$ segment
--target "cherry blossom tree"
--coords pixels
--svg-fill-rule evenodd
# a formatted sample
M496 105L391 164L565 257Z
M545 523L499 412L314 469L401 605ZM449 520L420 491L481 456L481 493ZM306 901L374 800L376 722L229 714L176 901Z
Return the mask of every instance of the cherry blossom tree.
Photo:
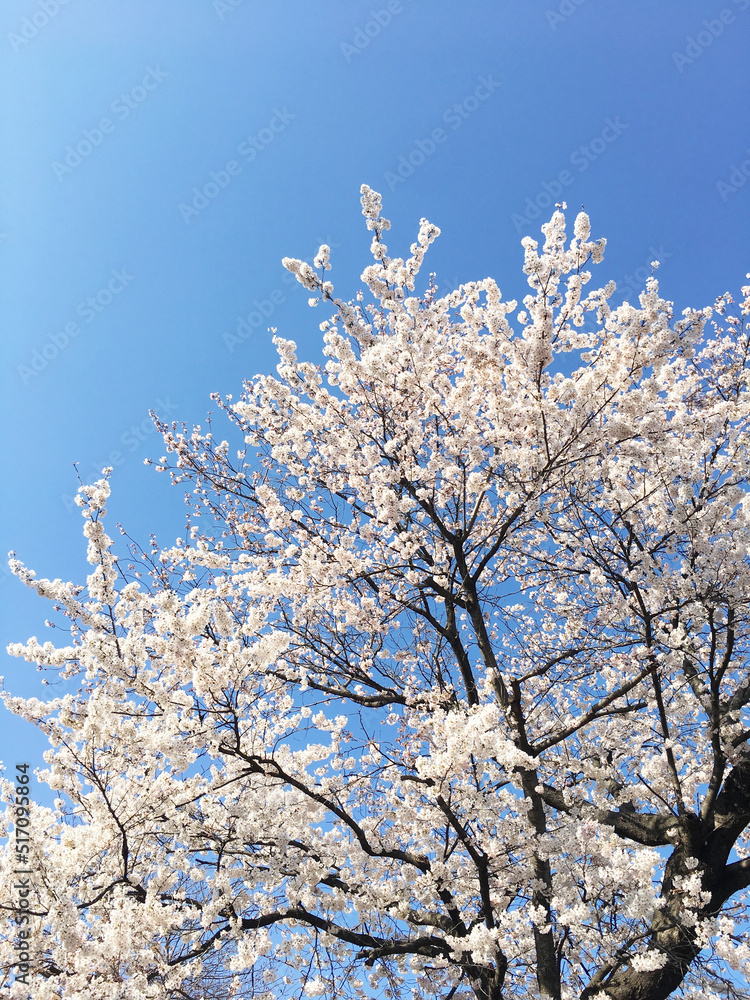
M677 317L652 276L636 304L610 305L615 283L583 293L605 250L581 212L568 242L563 205L542 229L544 243L522 240L529 293L519 310L489 277L441 296L433 276L414 291L426 251L440 231L424 219L408 260L388 256L379 194L364 186L361 200L375 258L353 303L334 296L325 245L312 264L286 259L285 265L325 309L325 368L298 359L294 342L277 337L278 374L255 376L238 400L214 398L234 443L207 429L160 425L167 448L158 468L189 488L187 533L171 547L117 548L104 530L108 477L79 491L91 570L86 586L40 579L14 559L13 571L68 618L69 644L31 641L10 649L68 682L50 702L5 696L6 706L37 725L51 742L42 778L58 795L55 808L30 808L29 976L17 976L18 905L12 838L2 861L3 906L9 919L0 944L5 995L38 1000L281 997L566 998L612 1000L740 996L750 945L747 930L750 804L750 493L748 489L750 285L735 316L731 296ZM5 781L6 834L12 823L13 784Z

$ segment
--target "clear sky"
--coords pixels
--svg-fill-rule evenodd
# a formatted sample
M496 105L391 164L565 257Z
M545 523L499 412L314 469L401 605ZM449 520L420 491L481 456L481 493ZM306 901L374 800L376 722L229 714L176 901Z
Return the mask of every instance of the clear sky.
M749 269L750 159L747 70L750 0L269 0L4 0L0 6L1 138L0 271L2 275L4 448L2 551L14 550L38 575L83 581L87 572L74 461L87 482L114 465L109 534L118 520L144 544L152 530L168 545L184 525L181 494L142 462L163 454L147 411L191 424L205 420L211 392L238 394L242 380L277 364L268 326L298 343L301 358L320 359L320 314L307 309L307 294L280 266L283 255L311 260L321 242L330 243L336 292L349 299L371 257L358 197L363 182L383 193L392 254L405 257L423 215L443 230L427 261L442 288L492 275L508 298L525 295L520 238L537 233L555 201L566 200L573 214L584 204L595 236L607 236L608 249L595 281L618 280L617 298L634 298L656 257L664 293L679 308L708 305L725 289L737 293ZM43 626L50 607L0 569L2 638L7 641L66 639ZM42 764L43 739L0 708L0 761ZM42 691L34 668L3 655L6 686L20 694Z

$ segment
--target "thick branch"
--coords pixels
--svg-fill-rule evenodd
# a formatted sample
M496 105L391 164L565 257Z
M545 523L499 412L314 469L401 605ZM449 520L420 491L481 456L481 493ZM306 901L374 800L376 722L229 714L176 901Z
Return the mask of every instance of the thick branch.
M669 830L675 826L675 818L672 814L640 813L633 809L619 810L607 810L586 802L573 805L566 803L563 793L557 789L545 784L543 788L542 797L547 804L558 811L568 814L579 813L583 818L592 819L611 828L621 837L646 846L663 846L670 843Z

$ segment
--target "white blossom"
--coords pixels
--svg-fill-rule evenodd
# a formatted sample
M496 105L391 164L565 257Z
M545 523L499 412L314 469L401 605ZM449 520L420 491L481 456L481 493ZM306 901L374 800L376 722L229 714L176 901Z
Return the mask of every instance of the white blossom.
M28 804L28 852L13 854L18 790L5 770L0 881L5 913L19 914L18 859L30 868L30 951L34 1000L263 996L505 997L656 997L683 981L685 996L713 996L715 977L750 963L747 917L750 558L749 421L750 285L707 308L676 313L652 276L637 305L616 302L614 282L593 280L606 248L582 211L569 242L563 205L522 249L528 291L521 312L490 277L441 295L420 273L438 228L423 218L408 257L389 257L380 195L364 184L361 209L373 240L362 291L350 303L334 297L327 245L308 263L285 257L284 265L325 309L322 368L299 358L296 342L274 335L279 367L248 381L239 399L214 397L237 440L160 424L166 451L158 466L191 491L186 537L127 557L105 531L110 472L78 492L90 572L85 586L38 577L13 555L10 571L55 608L49 620L68 629L63 641L13 642L8 649L62 682L47 701L2 693L7 707L35 724L50 742L39 777L56 793L55 809ZM12 980L18 926L10 920L0 936L0 979L12 1000L30 993Z

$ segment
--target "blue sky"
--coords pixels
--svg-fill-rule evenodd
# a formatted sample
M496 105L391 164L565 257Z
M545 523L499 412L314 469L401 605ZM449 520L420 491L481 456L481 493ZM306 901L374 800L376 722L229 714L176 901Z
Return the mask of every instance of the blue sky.
M593 236L607 236L609 249L596 278L618 280L620 298L633 298L657 257L662 290L679 308L709 304L724 290L737 292L748 269L750 146L746 60L750 30L750 0L556 0L169 0L4 0L0 13L2 87L0 245L4 325L2 373L6 432L2 543L42 576L82 581L87 571L73 462L87 481L114 465L109 530L119 521L141 542L154 530L167 545L183 528L182 495L142 463L163 453L147 412L190 423L204 422L211 392L238 394L242 380L277 364L268 326L298 342L300 357L320 358L319 315L307 309L307 295L280 266L283 255L311 259L321 241L331 244L336 293L352 298L369 257L369 237L360 213L359 188L363 182L383 193L392 253L404 256L424 215L443 230L427 261L442 288L492 275L508 298L525 295L520 238L537 232L557 199L590 213ZM56 639L43 625L51 609L6 572L0 571L3 640ZM0 760L41 766L44 744L32 728L2 712ZM21 694L41 691L35 670L4 655L5 686Z

